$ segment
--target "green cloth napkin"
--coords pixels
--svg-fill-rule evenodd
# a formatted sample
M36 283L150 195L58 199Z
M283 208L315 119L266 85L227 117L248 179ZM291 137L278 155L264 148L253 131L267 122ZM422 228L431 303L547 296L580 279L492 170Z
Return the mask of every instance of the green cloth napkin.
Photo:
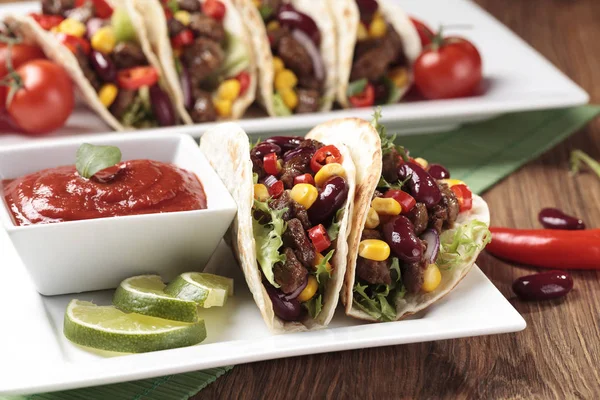
M398 137L397 142L407 147L414 154L447 167L452 173L453 178L465 180L474 192L481 193L528 161L549 149L583 126L600 113L600 106L590 105L573 108L508 114L488 121L467 125L452 131L438 134L405 136ZM123 400L185 400L197 393L233 367L229 366L188 373L131 382L45 394L25 396L0 397L6 400L43 400L82 399L89 400L100 399ZM393 128L387 131L393 134Z

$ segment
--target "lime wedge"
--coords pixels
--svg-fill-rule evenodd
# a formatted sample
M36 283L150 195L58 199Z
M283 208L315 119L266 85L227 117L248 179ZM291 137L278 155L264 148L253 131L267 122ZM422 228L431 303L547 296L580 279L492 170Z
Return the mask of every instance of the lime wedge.
M195 302L173 297L164 292L165 285L159 276L155 275L143 275L129 278L121 282L120 286L116 290L113 299L113 305L126 312L132 312L171 320L187 322L194 322L198 321L197 306Z
M64 335L73 343L98 349L120 352L136 353L160 350L194 345L203 341L206 337L206 328L203 320L192 324L174 321L132 313L125 313L112 306L98 306L90 302L76 300L72 300L67 307L64 320Z
M184 300L193 301L203 308L217 307L222 306L226 303L227 297L233 295L233 279L207 273L189 272L180 275L174 280L168 284L164 290L167 294Z

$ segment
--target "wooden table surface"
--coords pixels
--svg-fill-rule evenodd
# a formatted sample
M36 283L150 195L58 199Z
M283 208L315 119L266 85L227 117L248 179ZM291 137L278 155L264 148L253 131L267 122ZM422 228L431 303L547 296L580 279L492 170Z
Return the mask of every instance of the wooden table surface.
M600 398L600 272L574 272L575 289L565 299L541 303L526 303L515 298L511 290L513 279L536 271L531 268L516 267L483 253L477 264L527 321L527 329L518 333L340 352L239 365L202 391L195 399L224 398L254 399L259 398L279 399L342 398L378 399L401 398L494 398L585 399ZM596 159L600 159L600 118L538 159L531 162L483 195L492 210L492 225L525 228L539 227L536 214L544 206L556 206L581 217L591 227L600 227L600 180L592 174L581 175L572 180L567 173L569 152L576 148L583 149ZM588 92L593 103L600 103L600 5L597 0L476 0L479 4L529 43Z

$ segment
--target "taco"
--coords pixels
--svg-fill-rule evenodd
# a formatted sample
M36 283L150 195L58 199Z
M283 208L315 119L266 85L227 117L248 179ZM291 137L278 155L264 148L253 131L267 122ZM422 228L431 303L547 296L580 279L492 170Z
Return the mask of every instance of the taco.
M347 146L357 167L355 204L349 246L347 271L341 295L347 315L369 321L395 321L424 309L451 291L466 275L474 264L478 254L490 240L489 226L489 211L484 200L473 194L463 182L451 179L444 168L436 164L428 165L425 160L411 158L407 150L397 145L385 134L385 128L379 125L377 116L372 127L366 121L354 119L339 120L323 124L309 132L307 139L340 141Z
M248 30L242 18L230 0L134 0L137 8L144 19L148 33L148 38L164 69L166 79L174 89L175 104L186 123L199 123L213 121L220 119L239 119L254 100L257 83L256 62L251 48Z
M43 0L41 14L7 16L7 21L26 36L39 43L52 60L62 65L73 79L86 103L108 124L116 130L147 127L176 125L180 119L173 106L172 90L164 79L161 67L149 44L141 17L130 0L77 0Z
M412 82L412 65L421 52L421 42L417 31L404 11L391 0L327 0L331 12L335 20L337 41L337 62L339 74L336 97L338 102L344 107L368 107L378 104L388 104L397 103L409 89Z
M259 86L258 99L271 117L330 110L335 96L335 87L337 80L334 22L329 13L325 2L310 0L234 0L249 28L253 47L256 54L259 73Z
M319 329L329 324L337 305L345 273L351 219L353 208L355 169L350 155L345 147L330 141L319 142L298 137L273 137L251 147L247 136L239 126L229 123L210 130L201 137L200 147L227 187L238 205L238 213L231 230L230 241L256 303L268 327L276 333Z

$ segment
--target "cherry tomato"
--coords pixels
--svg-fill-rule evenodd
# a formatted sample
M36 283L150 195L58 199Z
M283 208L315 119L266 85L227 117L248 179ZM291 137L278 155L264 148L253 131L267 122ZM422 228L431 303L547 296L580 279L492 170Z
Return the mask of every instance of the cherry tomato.
M246 71L242 71L234 78L239 81L240 85L240 91L239 96L242 96L247 90L250 85L251 78L248 72Z
M384 198L392 198L396 200L400 204L402 208L401 212L409 212L416 204L416 200L409 194L401 190L391 189L384 194Z
M70 50L74 54L78 53L77 52L79 48L84 54L89 55L91 48L89 41L85 40L85 39L63 33L57 33L56 37L60 42Z
M303 183L310 184L314 186L315 184L314 179L312 175L308 173L305 173L305 174L297 176L294 179L294 185Z
M472 192L466 185L460 184L459 185L455 185L450 188L454 193L459 203L460 207L459 211L461 212L470 210L472 207Z
M91 0L94 5L95 16L102 19L110 18L113 12L113 8L104 0ZM75 7L79 7L83 6L86 2L90 0L75 0Z
M9 46L4 43L0 43L0 78L4 77L8 73L7 66L8 57L10 56L13 68L18 68L23 64L29 61L37 59L44 59L45 55L39 47L33 45L21 44L15 44L10 47L11 49L9 54Z
M34 60L20 66L16 71L22 82L22 87L16 92L7 108L7 112L14 124L23 131L30 134L44 134L61 127L69 117L74 107L74 101L73 84L67 72L59 65L47 60ZM2 101L6 101L6 97Z
M375 101L375 91L374 87L371 83L367 83L363 92L357 95L351 96L349 99L350 103L355 107L369 107L373 105Z
M270 175L274 175L275 176L279 174L280 170L280 166L278 163L277 153L270 153L266 154L263 158L263 167L266 173Z
M456 37L440 38L436 37L431 45L424 50L415 62L413 67L415 84L423 96L429 99L445 99L469 96L475 93L482 79L482 62L480 54L474 45L465 39Z
M190 44L194 42L194 37L193 33L191 29L185 29L171 39L172 48L179 49Z
M124 89L135 90L143 86L153 86L158 80L159 76L157 70L151 66L142 66L125 69L118 72L117 79L119 86Z
M421 21L415 18L411 17L409 18L416 29L419 35L421 42L423 48L431 44L432 40L435 35L431 29L425 24Z
M46 15L35 13L28 14L45 30L49 30L59 25L64 19L64 17L57 15Z
M337 163L342 164L343 158L339 150L333 145L328 145L323 147L316 151L312 158L310 163L311 169L315 173L319 171L325 164L333 163Z
M219 20L217 21L222 21L225 15L226 11L225 5L221 1L215 0L206 0L202 6L203 13L214 19Z
M322 224L320 224L308 230L308 234L315 248L316 252L320 253L330 247L331 243L326 230Z

